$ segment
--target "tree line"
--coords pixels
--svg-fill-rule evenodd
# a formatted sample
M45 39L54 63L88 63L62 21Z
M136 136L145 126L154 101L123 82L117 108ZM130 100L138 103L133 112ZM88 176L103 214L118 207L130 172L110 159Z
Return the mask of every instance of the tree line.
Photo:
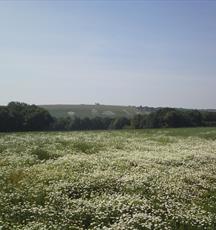
M208 111L201 112L198 110L189 110L170 108L161 108L156 111L151 113L147 115L143 115L139 114L134 116L131 121L131 126L134 128L168 128L189 127L210 126L216 126L216 112L206 112Z
M1 132L22 131L36 131L45 130L49 129L49 128L53 121L54 121L52 116L50 115L48 111L35 105L29 105L25 103L15 102L11 102L6 106L1 106L0 109L0 130Z
M133 118L121 117L112 118L106 117L83 118L75 117L66 117L56 118L51 116L49 112L42 108L35 105L29 105L25 103L15 102L11 102L6 106L0 106L0 132L27 131L61 131L84 130L97 130L120 129L132 128L136 129L151 128L168 128L208 126L216 126L216 112L206 112L208 111L201 112L198 110L188 110L169 108L162 108L148 114L136 114Z

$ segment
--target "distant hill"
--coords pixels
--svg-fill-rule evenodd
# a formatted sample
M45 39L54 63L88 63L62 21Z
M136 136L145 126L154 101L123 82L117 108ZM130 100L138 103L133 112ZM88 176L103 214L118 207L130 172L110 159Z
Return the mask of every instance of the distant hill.
M41 107L49 111L51 115L58 118L61 117L71 116L70 117L76 116L81 118L88 117L90 118L98 116L101 117L117 117L124 116L129 118L132 117L137 114L148 114L161 108L163 107L158 107L138 106L140 107L133 106L129 106L107 105L95 104L90 105L84 104L76 104L71 105L67 104L59 104L54 105L38 105ZM216 112L216 109L204 109L199 111L203 112L207 111L210 112ZM179 109L183 110L187 110L189 109L180 108L176 108Z
M126 106L106 105L94 104L96 105L88 105L84 104L76 105L65 105L59 104L61 105L38 105L41 107L49 111L52 116L57 117L61 117L72 116L70 117L77 116L82 118L85 117L93 117L97 116L104 117L116 117L120 116L131 117L137 114L142 113L140 114L148 113L154 110L154 108L148 107L144 107Z

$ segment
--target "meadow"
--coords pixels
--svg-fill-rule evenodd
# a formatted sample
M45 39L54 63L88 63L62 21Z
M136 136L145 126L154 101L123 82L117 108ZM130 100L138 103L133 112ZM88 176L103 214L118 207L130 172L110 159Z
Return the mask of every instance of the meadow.
M121 230L126 229L172 229L176 230L205 229L216 229L216 128L183 128L179 129L160 129L104 131L68 132L35 132L0 134L0 229L52 230L105 229Z

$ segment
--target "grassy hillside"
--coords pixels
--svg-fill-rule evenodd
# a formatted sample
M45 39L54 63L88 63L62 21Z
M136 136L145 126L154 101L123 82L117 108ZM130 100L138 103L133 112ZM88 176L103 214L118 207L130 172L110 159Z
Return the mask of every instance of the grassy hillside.
M123 230L143 229L166 230L200 230L204 229L211 230L216 230L216 128L190 128L186 129L165 129L83 132L52 132L0 134L0 229L17 230L67 229L76 230L87 229L94 230L98 229Z
M122 116L131 117L135 115L139 111L133 106L124 106L104 105L86 105L82 104L84 105L41 105L41 107L42 107L49 111L53 116L58 117L71 116L75 116L75 115L82 118L85 117L93 117L97 116L108 117L106 116L113 117Z
M62 104L58 105L38 105L41 107L49 111L52 116L56 117L77 116L81 118L87 117L91 118L96 116L105 117L113 117L124 116L129 118L134 116L134 115L139 113L144 114L146 114L157 110L162 107L150 107L146 106L142 107L128 106L104 105L94 104L96 105L77 104L79 105L67 105ZM199 110L202 112L208 111L211 112L215 112L216 110L212 109L207 109L209 110ZM177 109L183 110L187 110L189 109L178 108Z

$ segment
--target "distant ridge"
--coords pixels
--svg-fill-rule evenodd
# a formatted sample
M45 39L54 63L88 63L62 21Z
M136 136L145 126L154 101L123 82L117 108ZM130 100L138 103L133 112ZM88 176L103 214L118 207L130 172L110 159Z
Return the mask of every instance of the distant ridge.
M93 104L95 105L81 104L74 105L64 104L58 104L54 105L38 105L41 107L49 111L52 116L56 117L77 116L82 118L85 117L93 117L97 116L102 117L116 117L120 116L131 117L135 115L136 114L142 113L147 113L151 112L150 109L140 110L140 107L132 106L111 105Z
M88 117L90 118L98 116L101 117L118 117L122 116L130 118L137 114L148 114L161 108L163 107L159 107L137 106L139 107L133 106L111 105L105 105L97 103L95 104L63 104L37 105L49 111L51 115L58 118L61 117L65 117L69 116L71 117L76 116L81 118ZM203 109L199 111L201 111L216 112L216 109ZM179 109L183 110L187 110L189 109L181 108L176 108Z

